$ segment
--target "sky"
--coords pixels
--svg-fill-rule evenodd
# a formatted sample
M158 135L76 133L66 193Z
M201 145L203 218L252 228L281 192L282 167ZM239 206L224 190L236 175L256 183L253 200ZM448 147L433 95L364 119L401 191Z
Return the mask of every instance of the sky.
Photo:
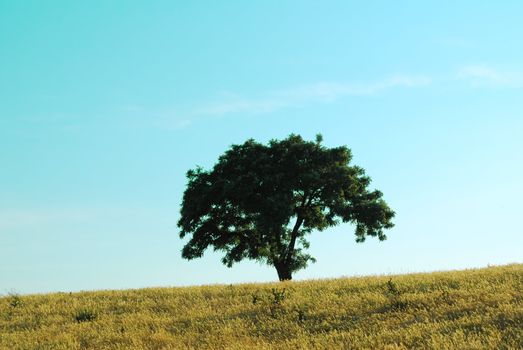
M310 140L320 132L327 147L346 145L353 151L353 163L365 168L372 181L371 187L382 191L387 202L396 212L395 227L387 232L388 240L381 242L371 238L364 243L355 243L354 227L346 224L310 235L310 252L318 261L295 275L295 280L456 269L523 262L523 230L521 224L523 185L523 3L519 1L392 1L191 1L26 1L0 0L0 295L11 292L26 293L276 281L275 269L246 260L228 269L220 263L221 254L209 250L202 259L183 261L179 252L186 240L179 239L176 224L186 180L186 171L199 165L209 170L227 148L251 138L264 142L297 133Z

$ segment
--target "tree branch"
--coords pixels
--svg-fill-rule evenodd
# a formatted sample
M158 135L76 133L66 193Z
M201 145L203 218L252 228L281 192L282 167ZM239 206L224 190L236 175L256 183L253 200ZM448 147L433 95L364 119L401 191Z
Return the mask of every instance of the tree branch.
M285 263L289 263L292 256L293 255L297 237L298 235L299 229L302 224L304 219L302 218L300 214L299 213L295 224L291 233L291 239L287 250L287 254L285 258Z
M297 218L294 226L291 232L291 239L289 245L287 249L287 253L285 257L285 263L289 263L293 255L296 242L299 230L304 220L302 213L306 205L307 201L310 203L312 196L308 199L306 195L304 194L301 204L299 208L297 208Z

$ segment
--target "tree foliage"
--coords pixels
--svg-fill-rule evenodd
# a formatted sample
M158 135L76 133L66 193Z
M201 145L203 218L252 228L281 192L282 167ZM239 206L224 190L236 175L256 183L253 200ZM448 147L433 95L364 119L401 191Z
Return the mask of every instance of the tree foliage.
M394 213L385 202L380 191L368 189L371 180L360 167L351 165L351 151L345 146L330 148L323 146L321 135L317 136L316 141L306 141L296 134L282 140L271 140L266 146L251 139L240 145L234 145L221 156L213 168L208 171L200 167L187 172L188 183L183 198L181 217L178 222L181 238L191 235L182 252L182 256L187 259L200 258L208 247L225 253L222 262L228 266L245 259L253 259L275 267L280 280L292 279L292 273L315 261L307 252L309 245L307 237L313 230L322 231L341 222L354 223L357 242L362 242L369 236L385 239L384 229L392 228Z

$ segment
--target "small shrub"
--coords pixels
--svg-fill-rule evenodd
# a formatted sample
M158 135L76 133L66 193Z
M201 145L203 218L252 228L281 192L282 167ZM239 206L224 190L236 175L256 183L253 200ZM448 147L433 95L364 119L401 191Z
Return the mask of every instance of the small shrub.
M22 305L22 299L18 293L14 292L10 292L8 295L9 302L9 306L13 308L16 308Z
M281 305L287 296L285 288L281 290L280 290L273 288L272 287L271 291L273 299L272 300L272 304L275 305Z
M396 284L391 280L393 279L389 279L386 285L388 294L394 296L399 296L402 294Z
M305 306L298 306L300 307L296 307L295 312L296 310L297 317L297 321L300 323L304 322L307 318L307 316L308 308Z
M408 306L408 302L404 301L402 297L403 292L399 289L397 285L391 280L393 279L389 279L389 280L386 284L386 294L389 299L390 303L390 305L389 309L394 311L398 311L405 310Z
M287 296L286 291L286 289L279 290L274 288L271 289L272 298L270 302L271 303L269 307L271 315L274 319L278 317L284 313L283 303Z
M92 310L86 309L81 309L76 312L74 316L76 322L80 323L85 322L89 322L93 321L98 317L97 313Z
M252 299L252 304L254 305L258 303L259 300L260 302L260 298L258 294L253 294L251 295Z

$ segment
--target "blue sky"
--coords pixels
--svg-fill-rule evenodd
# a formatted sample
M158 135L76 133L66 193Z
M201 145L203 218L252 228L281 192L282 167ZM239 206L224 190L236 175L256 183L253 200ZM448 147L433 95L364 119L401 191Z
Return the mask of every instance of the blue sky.
M296 133L311 140L319 131L327 146L347 145L353 150L355 164L363 166L398 215L385 243L372 240L356 245L351 225L343 225L311 236L311 253L319 261L294 276L298 279L456 269L522 261L521 199L523 194L523 31L521 2L437 1L324 2L310 1L216 2L128 1L52 2L3 0L0 5L0 294L13 290L24 293L205 284L276 280L276 270L249 261L227 269L212 250L200 260L182 261L176 225L187 170L199 165L209 168L229 146L252 137L262 142Z

